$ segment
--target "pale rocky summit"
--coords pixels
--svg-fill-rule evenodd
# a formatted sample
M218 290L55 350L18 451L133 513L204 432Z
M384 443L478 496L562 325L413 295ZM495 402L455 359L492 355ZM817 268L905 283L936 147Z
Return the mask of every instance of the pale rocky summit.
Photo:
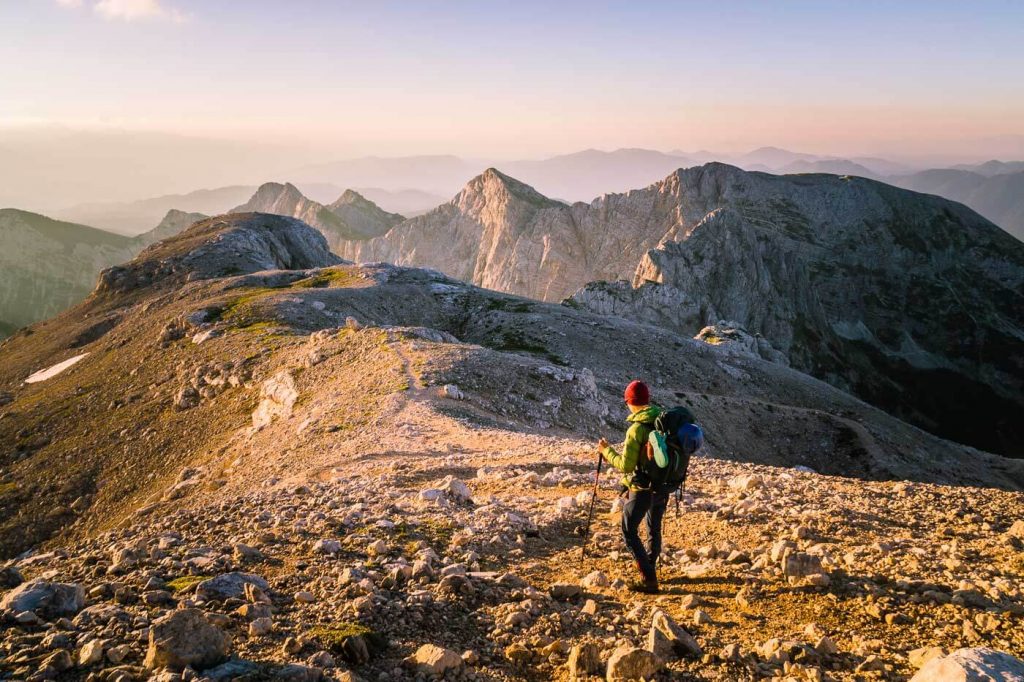
M133 238L134 242L140 251L142 247L173 237L192 225L208 217L206 214L182 211L171 208L161 220L156 227Z
M401 214L386 212L373 202L354 190L348 189L339 198L327 206L330 211L340 217L350 231L365 238L371 238L382 234L405 219Z
M233 209L231 213L243 213L260 212L294 217L317 229L327 238L330 248L337 251L346 240L371 238L382 234L405 219L401 215L386 212L354 190L347 190L334 202L326 206L307 198L293 184L265 183L259 187L249 201Z

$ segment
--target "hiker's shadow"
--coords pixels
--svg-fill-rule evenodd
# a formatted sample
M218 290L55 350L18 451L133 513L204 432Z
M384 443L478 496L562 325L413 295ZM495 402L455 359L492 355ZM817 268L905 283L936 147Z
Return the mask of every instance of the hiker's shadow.
M660 582L663 594L680 595L692 594L707 602L717 598L724 599L730 599L735 595L739 588L744 585L744 580L738 576L708 576L693 578L683 575L662 578ZM708 586L717 586L724 589L709 590Z

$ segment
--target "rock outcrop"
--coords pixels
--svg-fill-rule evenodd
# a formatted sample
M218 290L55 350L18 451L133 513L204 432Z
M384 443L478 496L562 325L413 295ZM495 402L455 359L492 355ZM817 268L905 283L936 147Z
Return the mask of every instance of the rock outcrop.
M759 335L752 335L736 322L722 320L713 325L709 325L700 330L694 338L717 348L727 354L748 356L788 365L788 359L784 354L777 350L765 339Z
M243 213L211 218L195 224L182 233L148 248L130 263L102 271L96 293L129 292L161 281L182 283L189 281L279 269L304 269L336 265L342 261L330 251L323 235L299 220L282 216L254 213Z
M828 176L772 176L711 164L678 172L662 183L662 191L679 196L679 221L641 261L633 277L633 292L621 284L587 286L572 299L574 305L694 334L709 323L725 318L764 338L796 368L826 380L927 429L993 451L1020 456L1024 425L1024 246L963 206L859 178Z

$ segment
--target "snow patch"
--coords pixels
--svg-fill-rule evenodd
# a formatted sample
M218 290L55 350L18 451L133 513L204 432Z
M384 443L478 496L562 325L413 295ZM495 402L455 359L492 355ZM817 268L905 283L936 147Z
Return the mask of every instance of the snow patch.
M25 381L26 384L38 383L47 380L56 376L77 363L88 355L88 352L70 358L64 361L42 370L36 372L29 376Z

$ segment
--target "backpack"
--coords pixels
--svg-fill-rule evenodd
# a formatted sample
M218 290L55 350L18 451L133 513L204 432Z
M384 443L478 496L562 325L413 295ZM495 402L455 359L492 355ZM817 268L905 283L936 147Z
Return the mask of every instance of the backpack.
M657 491L670 492L678 490L685 482L690 458L703 446L703 433L693 414L686 407L676 407L661 413L655 420L647 440L646 451L647 457L641 468L652 489Z

